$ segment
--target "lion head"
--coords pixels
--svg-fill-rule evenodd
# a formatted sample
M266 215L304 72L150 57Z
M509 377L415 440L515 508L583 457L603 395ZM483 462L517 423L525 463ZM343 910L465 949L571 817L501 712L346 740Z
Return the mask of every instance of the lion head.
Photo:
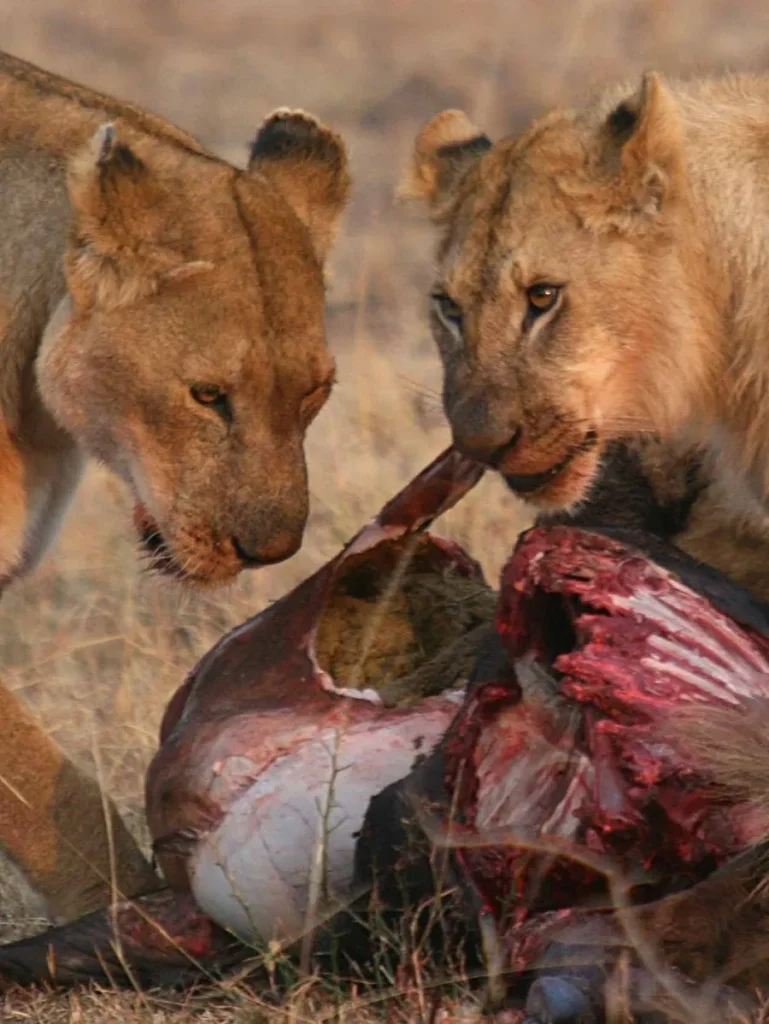
M339 137L305 113L279 110L266 120L253 142L247 170L238 169L206 153L136 129L123 119L104 127L69 166L68 184L72 223L65 265L68 292L47 327L37 366L39 386L47 407L86 452L107 464L132 489L140 537L155 566L192 585L215 585L230 581L243 568L283 561L300 547L309 507L303 442L306 429L327 400L334 382L334 363L325 342L323 264L350 186L345 149Z
M715 317L703 276L706 256L696 248L698 236L689 195L682 129L677 100L655 75L647 75L636 92L617 90L581 111L557 111L540 119L521 135L494 144L459 111L446 111L431 121L419 134L403 193L423 199L440 231L436 277L431 296L431 323L444 368L444 405L458 449L500 470L512 489L542 508L568 508L585 496L607 442L635 432L670 434L695 413L711 385Z

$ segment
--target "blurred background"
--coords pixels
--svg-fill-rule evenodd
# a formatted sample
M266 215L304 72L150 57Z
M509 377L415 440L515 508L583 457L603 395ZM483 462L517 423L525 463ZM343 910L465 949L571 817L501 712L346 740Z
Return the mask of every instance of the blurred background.
M769 65L769 5L760 0L272 0L76 0L0 0L0 46L17 56L160 113L192 132L221 155L241 165L260 120L276 106L303 106L341 131L350 146L355 186L331 265L328 336L339 363L339 387L311 430L308 447L313 506L304 550L287 564L245 578L226 593L187 596L141 574L124 494L98 467L90 471L55 552L31 579L13 588L1 607L0 672L76 759L98 774L140 831L143 771L156 745L158 723L167 698L196 660L226 629L255 613L328 558L402 484L449 442L439 405L440 373L426 327L424 296L430 281L431 233L420 211L396 205L392 194L420 124L445 107L461 107L493 136L516 131L549 105L573 102L611 78L635 78L649 66L670 74L765 68ZM524 509L489 478L438 527L467 545L493 580L518 530L528 522ZM21 911L4 897L0 911L8 919Z

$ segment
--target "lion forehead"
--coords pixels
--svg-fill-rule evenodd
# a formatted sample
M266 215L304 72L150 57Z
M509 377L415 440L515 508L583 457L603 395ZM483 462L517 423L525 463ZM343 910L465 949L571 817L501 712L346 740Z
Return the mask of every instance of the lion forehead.
M464 209L457 209L439 254L441 273L451 290L481 305L494 300L509 287L518 288L526 287L539 279L569 278L571 268L579 259L579 241L588 238L578 207L550 175L518 166L510 169L503 186L498 188L491 202L486 184L478 181L476 194L468 195Z

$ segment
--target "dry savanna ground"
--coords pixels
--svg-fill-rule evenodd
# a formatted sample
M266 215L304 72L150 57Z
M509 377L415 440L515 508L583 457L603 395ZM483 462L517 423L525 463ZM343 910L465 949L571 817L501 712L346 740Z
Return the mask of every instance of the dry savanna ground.
M140 831L142 775L156 743L157 726L166 701L189 667L226 630L277 597L327 558L404 482L448 442L437 398L440 376L426 328L423 296L430 277L430 234L419 213L394 204L393 189L415 133L422 121L446 106L462 106L494 135L515 130L548 104L568 102L609 79L638 75L645 68L690 72L765 67L769 61L769 7L759 0L452 0L147 0L124 0L120 3L0 0L1 47L51 69L152 108L191 130L229 159L241 163L258 121L276 105L304 106L342 130L351 147L356 189L333 260L328 316L329 338L339 362L339 388L311 431L308 443L313 508L304 549L290 563L244 579L224 594L185 596L140 574L122 490L95 467L86 479L56 551L32 578L14 588L1 605L0 672L74 757L100 774L107 788ZM267 1018L259 1000L229 996L218 1006L190 996L180 1008L147 997L84 993L56 998L16 995L4 1004L3 1021L255 1021ZM487 480L438 528L464 542L494 576L526 514L495 480ZM318 1020L328 1011L349 1022L381 1018L378 1006L352 1001L322 1010L317 992L300 990L274 1020ZM0 914L3 935L18 934L34 926L34 904L7 871ZM418 992L390 1014L390 1020L461 1020L478 1016L472 1006L438 1010Z

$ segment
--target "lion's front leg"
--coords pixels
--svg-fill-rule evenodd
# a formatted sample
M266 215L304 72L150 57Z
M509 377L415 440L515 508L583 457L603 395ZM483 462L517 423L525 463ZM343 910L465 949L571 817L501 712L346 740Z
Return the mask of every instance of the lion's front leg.
M155 888L160 882L111 802L95 780L74 765L14 695L0 681L0 721L4 738L0 746L0 849L17 863L34 889L45 899L50 916L59 921L68 920L106 905L114 894L133 895Z
M12 440L8 427L0 414L0 493L2 497L2 508L0 512L0 591L2 591L3 579L7 580L17 567L22 555L26 521L26 499L24 483L24 465L21 455Z
M0 408L0 594L4 585L31 572L38 564L54 541L80 481L85 464L85 456L72 439L59 428L41 406L37 396L29 399L29 407L14 426L5 420Z

